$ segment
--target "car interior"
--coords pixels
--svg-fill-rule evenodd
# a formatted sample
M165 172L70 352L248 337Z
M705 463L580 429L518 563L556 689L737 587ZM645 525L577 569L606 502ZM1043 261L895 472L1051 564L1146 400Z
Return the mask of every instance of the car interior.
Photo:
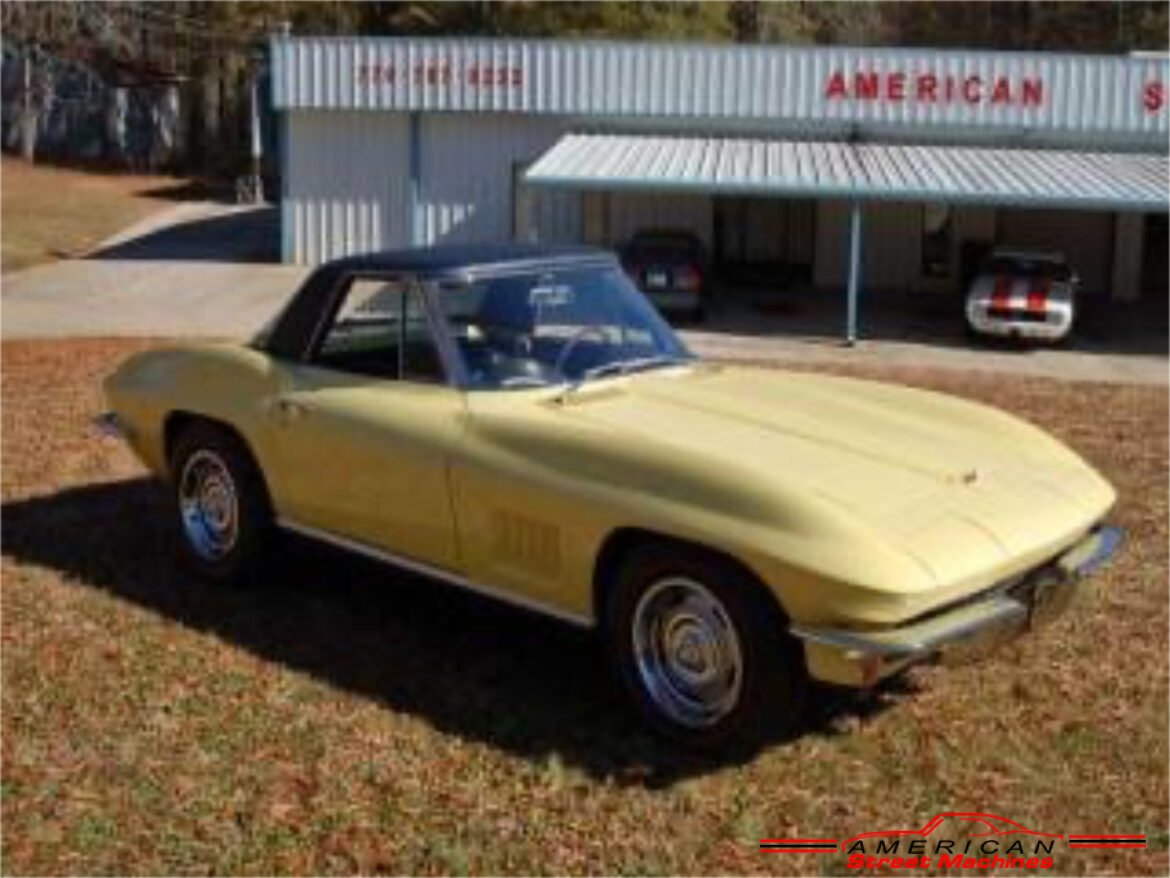
M439 285L438 300L472 386L508 388L557 384L583 376L588 370L619 358L657 353L667 343L635 313L640 299L613 294L613 279L592 271L557 275L518 275ZM393 380L443 382L443 364L428 319L421 291L397 280L358 277L349 283L332 321L310 359L317 365L343 372Z
M551 384L574 378L611 357L615 345L627 343L617 328L621 321L592 322L599 316L581 305L577 297L580 290L572 284L525 276L512 276L445 288L439 294L457 345L463 357L472 385L513 387Z
M440 382L444 380L444 370L417 291L405 291L400 283L358 278L352 282L334 320L312 358L315 364L340 371L384 379Z

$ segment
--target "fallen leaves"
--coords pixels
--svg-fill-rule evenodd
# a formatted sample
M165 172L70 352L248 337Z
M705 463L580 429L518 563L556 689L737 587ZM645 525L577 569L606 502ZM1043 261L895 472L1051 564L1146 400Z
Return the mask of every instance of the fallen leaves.
M587 636L420 581L315 550L297 549L269 587L249 594L216 591L176 570L168 553L161 498L123 447L93 436L87 420L101 408L98 380L144 342L14 342L3 346L3 731L2 842L6 868L16 873L617 873L815 873L831 864L813 857L766 857L754 846L760 835L845 837L867 830L922 824L936 809L989 810L1051 832L1128 831L1149 833L1154 850L1064 853L1056 864L1062 873L1164 874L1167 862L1167 392L905 368L837 370L925 386L989 402L1034 420L1068 441L1108 474L1122 494L1116 517L1131 534L1122 558L1101 578L1101 599L974 666L924 668L870 697L821 692L809 731L742 764L717 764L670 752L625 711Z

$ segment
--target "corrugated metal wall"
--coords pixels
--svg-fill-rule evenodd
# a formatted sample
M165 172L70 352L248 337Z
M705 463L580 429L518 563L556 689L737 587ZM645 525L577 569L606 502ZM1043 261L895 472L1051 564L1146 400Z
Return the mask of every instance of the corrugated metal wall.
M282 253L285 261L312 264L349 254L406 245L409 241L409 122L407 114L385 113L315 113L293 112L288 114L284 193L282 201Z
M722 238L720 248L723 259L735 263L756 263L783 262L803 266L813 264L815 240L815 201L807 199L731 197L723 200L715 209L722 212Z
M669 43L381 38L293 38L273 41L274 97L277 108L517 112L588 116L794 121L825 131L856 125L896 126L899 130L944 128L958 135L964 128L999 129L1026 136L1059 135L1076 144L1131 141L1164 149L1170 121L1165 101L1170 62L1162 58L1029 53L788 46L721 46ZM858 94L857 76L877 84L874 98ZM843 75L846 94L833 94L833 76ZM997 97L996 86L1003 80L1008 90ZM933 85L928 91L921 86L925 75ZM1030 96L1025 93L1025 81L1034 84ZM1157 102L1149 88L1160 88Z
M511 240L515 231L519 237L534 237L514 227L515 210L514 190L522 169L552 146L569 125L565 121L550 117L526 118L505 114L479 115L459 113L421 116L422 194L422 223L425 243ZM523 195L528 200L527 217L536 238L545 242L572 242L581 240L580 193L532 188Z
M709 196L630 193L612 193L608 199L608 245L613 246L622 246L640 229L685 229L694 232L709 250L713 244L713 213L712 200Z
M917 204L875 203L865 207L862 251L866 288L891 289L915 289L920 281L922 206ZM847 280L849 236L849 203L837 201L822 201L817 203L814 281L818 287L842 288Z
M350 254L411 246L410 197L410 115L406 113L337 112L325 113L296 111L288 113L285 195L282 202L283 256L285 261L312 264ZM445 114L420 117L420 221L423 243L511 240L516 209L512 189L521 169L553 144L569 123L554 118L522 119L506 115ZM581 240L581 195L575 192L532 189L525 194L532 237L544 242L572 242Z

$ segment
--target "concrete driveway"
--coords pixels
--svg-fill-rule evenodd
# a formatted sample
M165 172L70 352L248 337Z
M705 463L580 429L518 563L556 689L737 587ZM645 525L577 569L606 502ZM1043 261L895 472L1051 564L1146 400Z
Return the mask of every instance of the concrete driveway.
M305 270L287 266L199 262L74 260L35 268L2 278L0 334L5 338L93 336L219 336L242 337L263 326L297 286Z
M0 334L4 339L85 336L130 336L246 338L263 326L293 293L309 269L277 263L278 226L275 208L189 203L155 215L103 243L86 258L59 262L4 276L0 293ZM781 363L880 363L1119 383L1168 384L1167 355L1140 349L1118 352L1047 349L980 349L960 344L890 338L863 341L849 349L830 336L793 335L783 320L764 314L725 311L700 328L684 328L682 334L693 350L704 356Z
M92 336L246 336L262 326L297 287L307 269L277 263L278 219L275 207L231 206L194 201L160 212L103 242L84 258L58 262L2 276L0 333L5 338Z

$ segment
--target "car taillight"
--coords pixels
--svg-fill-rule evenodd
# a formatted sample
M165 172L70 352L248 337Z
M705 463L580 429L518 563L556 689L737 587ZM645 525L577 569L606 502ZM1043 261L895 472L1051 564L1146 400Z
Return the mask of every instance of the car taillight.
M674 284L675 288L683 290L696 290L700 289L702 281L702 275L698 268L691 266L683 266L674 271Z

